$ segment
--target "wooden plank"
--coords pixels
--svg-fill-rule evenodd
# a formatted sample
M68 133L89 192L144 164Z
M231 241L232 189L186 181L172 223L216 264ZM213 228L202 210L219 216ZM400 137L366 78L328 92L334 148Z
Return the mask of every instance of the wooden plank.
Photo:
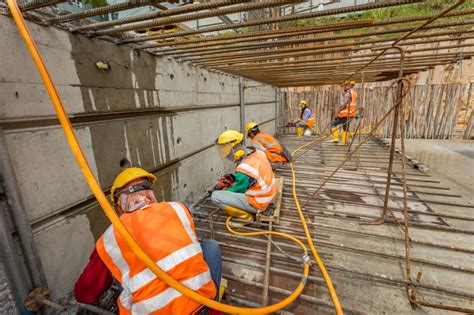
M284 177L280 177L276 179L277 190L274 201L273 202L275 208L274 209L273 215L271 215L257 214L256 219L257 222L272 222L276 224L279 224L280 213L281 203L283 192Z

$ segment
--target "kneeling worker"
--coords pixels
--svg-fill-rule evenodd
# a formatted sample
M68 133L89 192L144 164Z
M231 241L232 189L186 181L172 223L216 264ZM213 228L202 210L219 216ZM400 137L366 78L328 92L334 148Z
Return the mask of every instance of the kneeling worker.
M247 221L254 221L253 215L266 210L275 197L276 191L275 178L270 164L265 153L252 147L246 147L243 143L243 134L234 130L227 130L221 134L216 141L216 145L219 151L220 156L238 164L234 176L235 180L232 185L226 190L217 190L212 193L211 198L212 202L225 211L230 216Z
M190 211L184 204L177 202L157 202L151 187L157 177L140 168L127 168L115 180L111 190L111 199L117 211L121 214L120 219L135 239L156 264L173 278L201 295L212 299L216 298L220 282L221 272L221 256L217 241L209 240L199 243L196 235L194 223ZM183 295L160 280L132 251L112 224L99 239L88 264L76 283L74 291L76 301L89 304L95 303L105 291L109 289L114 278L120 282L122 291L118 300L120 314L191 314L204 309L202 305Z
M310 128L308 129L309 135L311 135L311 131L309 129L313 129L315 125L315 119L310 108L307 105L307 104L306 100L301 100L299 104L299 105L301 109L300 118L294 121L293 123L297 129L297 134L298 136L302 136L306 128Z
M245 130L247 137L251 138L252 145L255 145L259 144L262 148L273 168L278 167L287 162L291 161L291 154L280 144L278 140L271 136L270 134L260 131L259 126L254 122L250 122L245 126Z

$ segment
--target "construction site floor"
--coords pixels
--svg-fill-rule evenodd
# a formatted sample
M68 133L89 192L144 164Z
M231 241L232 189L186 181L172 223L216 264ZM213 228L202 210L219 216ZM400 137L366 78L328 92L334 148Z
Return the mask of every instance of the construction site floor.
M401 176L401 156L396 153L395 158L387 219L384 225L367 225L361 223L378 219L382 211L389 153L388 146L376 138L363 145L358 153L309 201L303 210L317 249L328 270L346 314L446 314L446 311L432 308L415 308L410 304L406 291L405 251L403 226L403 196ZM452 181L435 172L424 173L417 169L407 166L408 189L409 233L412 242L411 253L412 278L420 277L417 286L418 299L427 302L469 308L474 307L474 216L471 196L462 189L457 190ZM220 242L224 259L223 275L228 281L227 298L229 303L237 305L259 306L263 303L273 304L291 293L301 279L301 249L284 239L272 237L278 248L265 237L244 237L233 235L225 229L225 213L208 201L196 210L195 219L198 233L201 239L213 238ZM326 141L307 148L295 161L297 193L301 204L305 203L325 177L338 166L346 156L346 148ZM334 314L333 305L321 274L314 261L309 280L301 296L281 313L286 314ZM285 177L280 222L273 230L289 233L305 241L303 229L293 201L290 168L286 166L276 170L276 175ZM310 140L290 135L281 135L278 140L291 151ZM268 225L251 225L239 230L248 231L268 229Z

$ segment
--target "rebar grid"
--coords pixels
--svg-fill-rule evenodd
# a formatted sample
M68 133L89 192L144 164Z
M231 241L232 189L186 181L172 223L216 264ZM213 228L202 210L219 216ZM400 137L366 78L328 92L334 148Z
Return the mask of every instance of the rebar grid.
M177 46L204 43L204 45L192 45L185 47L178 47L158 50L161 52L167 52L181 49L211 47L224 44L254 41L265 39L289 37L302 35L307 33L314 34L321 32L326 32L332 29L337 30L348 30L371 27L369 28L408 23L426 20L434 17L436 15L425 15L419 16L391 19L387 21L382 21L364 20L348 22L339 22L331 24L313 25L305 26L301 27L285 28L278 30L255 31L250 33L221 36L214 36L198 39L190 40L170 41L140 46L140 48L148 48L168 46ZM455 17L474 14L474 9L467 9L446 14L443 18Z
M208 47L205 46L201 47L181 49L181 48L168 50L163 52L163 50L155 51L155 53L161 53L161 55L171 55L181 57L186 57L195 55L204 56L206 55L221 54L225 52L240 51L246 51L271 47L288 46L339 40L344 39L353 39L390 34L402 33L412 29L408 27L388 30L382 30L370 32L365 32L358 34L349 34L326 36L306 38L300 38L285 40L281 40L267 41L250 44L228 45L231 43L224 42L225 46L220 46L216 47L212 45ZM461 26L467 26L473 24L474 20L466 20L459 22L453 22L439 23L431 27L427 27L426 30L430 30L439 28ZM296 36L309 35L315 34L315 31L309 32L304 32L295 34ZM318 31L318 33L325 33L324 29L323 31ZM336 31L340 29L334 29L331 31ZM282 48L278 51L284 51ZM305 47L309 50L311 48Z
M153 21L140 23L94 32L95 35L108 35L123 32L146 29L154 27L168 25L188 21L201 19L216 16L220 16L233 13L255 10L272 7L287 3L297 2L299 0L262 0L258 2L251 2L247 0L245 2L250 2L221 8L217 8L212 10L174 17L158 19ZM140 37L136 39L142 39Z
M217 1L208 3L202 3L190 5L153 12L145 13L137 16L133 16L110 21L96 23L88 25L77 27L72 29L72 31L79 32L94 30L99 30L119 25L134 23L150 19L158 18L180 14L196 12L197 11L206 10L220 7L249 1L229 0L221 0Z
M257 63L245 65L244 64L237 66L217 66L213 69L222 69L229 72L236 71L240 71L243 73L249 70L259 70L262 72L284 69L297 69L300 67L310 67L314 66L321 67L332 67L344 64L350 66L357 64L362 65L372 57L373 57L377 54L368 54L364 55L360 55L347 57L311 59L294 61L280 62L275 62L268 64L262 64ZM446 53L422 54L407 56L407 60L414 59L419 60L430 59L434 57L450 57L454 59L460 56L459 52ZM383 58L379 58L377 62L380 63L387 61L389 62L400 59L397 57L387 57ZM264 68L261 67L264 65Z
M217 50L213 48L209 49L205 48L204 50L197 49L183 55L177 54L171 54L186 61L201 60L199 61L223 60L256 56L269 55L269 50L264 48L273 47L295 45L321 42L344 39L354 39L381 35L403 33L412 28L403 28L386 31L378 31L352 35L342 35L322 37L279 41L255 45L243 45L236 47L222 48ZM316 45L292 48L283 48L276 50L272 50L272 56L294 52L300 52L316 50L326 48L331 48L353 46L385 42L395 41L397 38L391 38L387 39L378 39L367 41L338 43L327 45ZM464 20L466 21L441 23L425 28L429 30L461 26L466 26L474 24L474 20ZM448 35L466 34L466 30L448 32L444 32L420 35L416 36L412 36L412 38L421 38ZM231 53L222 54L229 51ZM235 54L234 51L240 51ZM214 57L211 55L219 55Z
M365 20L344 21L335 23L276 29L224 36L215 36L197 39L185 39L189 35L196 35L223 30L262 25L279 25L283 22L342 14L414 3L423 2L423 0L395 0L379 3L374 3L334 9L266 18L261 20L214 26L168 34L146 35L123 40L119 43L138 43L156 39L168 40L164 42L149 42L136 48L141 49L158 48L150 52L156 55L176 57L199 66L244 76L279 86L291 86L334 83L345 78L343 71L353 72L352 77L359 78L357 67L367 67L361 64L369 56L363 52L373 44L394 44L401 39L404 46L426 43L440 43L452 40L467 40L473 37L444 38L440 36L457 36L456 31L442 31L437 34L411 35L420 30L438 30L442 28L468 26L472 24L473 20L438 23L434 25L426 26L437 19L469 15L474 13L474 9L453 11L462 1L438 14L404 17L381 21ZM93 34L105 36L133 30L146 29L191 20L260 8L277 6L298 1L266 0L256 2L228 0L219 0L210 2L190 5L142 14L117 20L97 23L69 28L76 32L87 32L92 30ZM50 24L61 23L140 6L158 4L159 0L134 0L117 4L45 19ZM424 70L435 65L454 62L458 58L445 55L440 58L422 58L418 61L412 60L408 49L407 69L408 73ZM395 77L394 64L383 58L385 65L378 63L367 69L367 81L378 81ZM314 34L411 23L419 21L425 21L416 27L403 26L392 30L376 30L359 34L347 34L313 37ZM53 5L59 1L36 0L23 4L24 9ZM330 60L334 63L311 65L311 63L321 63L315 56L335 54ZM400 38L376 38L380 36L408 32ZM441 47L441 50L455 48L471 47L470 44ZM182 40L169 42L168 39L180 38ZM380 54L370 56L378 60ZM292 70L284 69L285 65L291 66ZM463 59L471 56L468 51ZM347 55L339 58L340 53ZM318 77L311 79L311 74Z
M435 16L424 23L422 25L418 26L401 37L392 44L392 47L396 45L400 42L411 36L413 34L422 29L426 28L426 26L430 24L439 18L443 17L446 14L450 12L458 7L463 4L466 0L459 0L458 2L444 10ZM362 67L356 71L350 76L347 78L350 78L355 74L361 71L366 67L376 60L386 52L389 48L382 50L377 56L366 65Z
M290 21L320 17L355 12L359 12L367 10L376 9L415 3L422 2L425 0L394 0L387 2L382 2L372 3L337 9L323 10L323 11L300 14L289 15L289 16L276 17L253 22L247 22L235 23L231 25L222 25L210 27L206 27L199 29L167 34L162 34L145 36L123 40L120 44L141 42L150 40L154 40L200 34L205 33L246 27L267 24L272 24Z
M314 50L307 52L296 52L277 55L277 59L282 59L286 58L299 57L323 55L335 53L340 53L362 51L369 49L366 47L349 47L347 48L325 49ZM204 62L195 62L196 65L207 67L210 67L226 65L233 65L237 66L237 64L269 60L273 60L274 56L269 54L268 56L250 57L240 59L230 60L213 60ZM436 50L450 49L454 48L469 47L474 45L474 43L466 43L468 44L456 45L452 45L436 47ZM411 52L431 51L435 48L430 47L428 48L420 48L408 50ZM418 42L421 43L422 41Z

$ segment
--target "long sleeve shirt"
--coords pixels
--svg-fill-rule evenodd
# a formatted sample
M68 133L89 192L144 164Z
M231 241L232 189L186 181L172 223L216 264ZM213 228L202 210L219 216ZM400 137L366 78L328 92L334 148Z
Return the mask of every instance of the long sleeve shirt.
M76 282L74 289L74 295L76 300L81 303L88 304L94 304L104 292L108 290L112 284L113 280L112 274L108 269L98 254L95 248L90 256L89 262Z
M304 113L303 111L303 116L302 118L305 122L308 121L311 116L311 114L312 114L310 109L309 108L305 108Z
M251 178L245 174L238 172L237 172L233 175L235 175L235 181L232 186L227 190L231 192L241 193L245 193L251 185Z

